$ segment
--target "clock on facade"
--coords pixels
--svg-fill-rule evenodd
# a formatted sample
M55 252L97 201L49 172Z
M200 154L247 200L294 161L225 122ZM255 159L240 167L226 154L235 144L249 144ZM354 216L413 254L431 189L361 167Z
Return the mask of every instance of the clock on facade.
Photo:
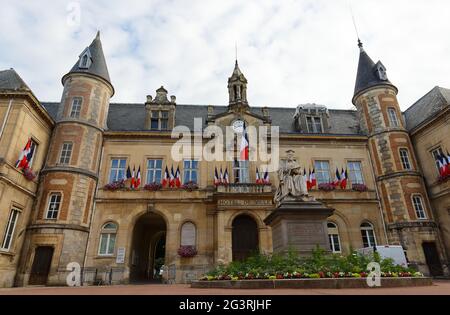
M244 130L244 122L245 121L237 119L239 120L235 120L232 124L232 128L234 132L238 133L242 133Z

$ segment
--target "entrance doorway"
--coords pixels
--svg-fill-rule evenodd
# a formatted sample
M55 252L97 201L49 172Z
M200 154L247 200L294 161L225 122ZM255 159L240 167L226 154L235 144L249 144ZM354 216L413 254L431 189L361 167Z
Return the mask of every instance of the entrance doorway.
M426 261L427 264L430 272L430 275L434 277L443 275L443 271L439 256L437 249L436 243L434 242L424 242L422 245Z
M34 261L33 261L29 280L28 285L46 285L53 255L54 248L50 246L40 246L35 249Z
M147 213L139 218L136 223L133 231L133 235L130 268L130 280L134 282L158 282L162 279L159 273L161 267L165 262L166 225L164 219L159 215L155 213Z
M239 215L233 220L232 227L232 256L233 261L240 260L244 260L250 256L254 254L258 253L259 249L258 230L257 224L253 218L247 215Z

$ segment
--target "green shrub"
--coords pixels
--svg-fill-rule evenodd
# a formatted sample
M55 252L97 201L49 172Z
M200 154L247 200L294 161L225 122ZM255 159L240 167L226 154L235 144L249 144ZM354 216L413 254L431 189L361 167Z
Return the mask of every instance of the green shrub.
M407 275L421 276L413 269L396 265L392 259L382 259L377 252L372 255L362 255L353 250L346 256L335 254L329 254L317 246L312 252L311 256L307 257L300 257L296 250L290 249L284 254L273 254L267 255L258 253L250 257L243 261L234 261L227 265L220 265L208 273L201 279L262 279L305 278L357 277L366 276L367 266L372 261L379 262L383 276L390 277L409 276Z

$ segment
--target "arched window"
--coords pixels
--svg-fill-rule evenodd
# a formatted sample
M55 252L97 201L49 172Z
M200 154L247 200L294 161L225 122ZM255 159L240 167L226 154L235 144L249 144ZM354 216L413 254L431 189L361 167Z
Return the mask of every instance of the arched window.
M331 222L330 221L327 225L328 230L328 234L330 246L330 250L334 253L338 253L341 252L341 248L339 234L338 228L336 224Z
M110 222L105 224L102 228L100 236L99 253L99 255L112 255L114 254L115 244L117 232L117 225L114 223Z
M195 225L191 222L186 222L182 225L181 230L181 236L180 245L183 246L196 246L196 229Z
M366 223L362 223L360 227L361 231L361 234L363 242L363 246L364 248L376 246L376 240L372 224L365 222Z
M413 205L415 210L416 215L418 219L426 219L426 215L423 200L421 196L421 195L416 194L412 196Z

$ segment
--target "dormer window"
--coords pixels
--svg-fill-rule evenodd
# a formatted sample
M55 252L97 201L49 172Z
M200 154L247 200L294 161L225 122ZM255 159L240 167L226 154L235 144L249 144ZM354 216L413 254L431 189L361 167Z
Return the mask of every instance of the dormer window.
M151 130L168 130L168 119L169 115L168 111L152 111L151 116Z
M387 76L386 69L383 64L379 61L376 65L377 74L379 78L379 79L384 81L388 80Z
M309 116L307 116L306 119L308 131L310 133L323 133L323 129L322 124L321 117Z
M79 68L84 69L88 69L90 66L92 62L92 59L91 54L89 48L86 48L80 56L79 67Z

